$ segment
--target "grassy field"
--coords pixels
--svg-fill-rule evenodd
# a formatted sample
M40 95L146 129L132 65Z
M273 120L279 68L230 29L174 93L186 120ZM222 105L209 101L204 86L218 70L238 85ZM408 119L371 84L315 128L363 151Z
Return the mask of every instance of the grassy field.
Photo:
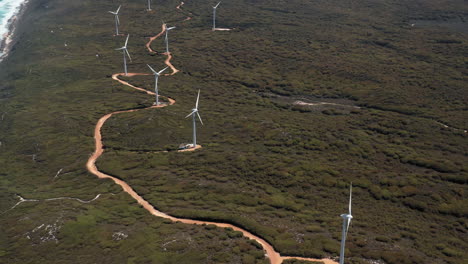
M185 13L176 10L177 1L153 1L155 12L146 12L144 1L94 1L32 0L17 34L17 41L9 57L0 64L0 213L0 263L73 263L79 257L81 263L267 263L257 245L229 230L172 224L151 216L110 181L98 179L86 171L85 162L94 149L93 128L99 117L114 111L150 106L154 98L119 84L110 78L111 74L122 71L121 54L113 49L123 46L124 37L113 37L113 16L107 12L122 4L121 32L130 34L129 51L133 58L129 72L148 72L147 63L159 69L164 67L165 56L150 54L144 48L147 38L161 32L161 20L177 27L170 35L173 64L182 72L159 80L160 93L177 100L175 105L161 109L151 109L114 116L102 127L106 152L96 163L102 171L123 179L158 209L175 216L225 221L238 225L266 239L283 255L321 257L338 255L342 213L346 212L349 183L354 182L353 220L348 237L347 254L349 263L366 263L376 259L388 264L407 263L463 263L468 256L467 151L467 73L468 35L457 27L467 21L467 8L463 1L411 1L369 0L357 2L329 1L275 1L271 0L222 2L218 10L218 26L235 29L228 32L211 32L210 27L211 1L187 1L183 7ZM191 120L184 118L194 106L197 89L201 89L200 111L205 125L199 127L199 142L204 148L192 153L173 153L179 144L191 141ZM67 196L88 200L102 193L100 198L88 204L70 200L26 202L7 212L18 201L15 194L32 200ZM154 79L150 76L123 78L138 86L152 89ZM164 51L163 39L153 42L153 50ZM298 100L307 103L328 102L320 105L295 104ZM192 20L182 22L188 12L193 13Z

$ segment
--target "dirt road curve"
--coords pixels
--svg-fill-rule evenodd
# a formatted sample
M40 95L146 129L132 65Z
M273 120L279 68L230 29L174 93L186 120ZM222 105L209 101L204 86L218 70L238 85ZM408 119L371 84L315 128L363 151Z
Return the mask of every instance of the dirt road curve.
M157 52L152 49L151 46L152 42L158 38L163 34L165 33L166 26L164 23L162 26L162 31L155 36L149 38L149 41L145 44L147 45L145 45L147 49L150 53L154 53L157 54Z
M124 181L103 173L99 171L95 164L97 159L104 153L101 130L105 122L112 116L118 114L139 111L143 109L131 109L133 110L118 111L105 115L99 119L94 131L95 145L95 151L86 164L88 170L93 174L102 179L110 179L122 187L125 192L126 192L148 211L155 216L164 218L173 221L187 224L206 225L211 224L223 228L231 228L234 230L242 232L245 237L255 240L262 245L269 259L271 264L279 264L286 259L297 259L313 261L322 261L326 264L336 264L336 262L328 259L315 259L291 257L281 257L279 253L275 251L271 245L261 238L243 229L230 224L179 218L171 216L156 209L139 195ZM124 76L123 72L112 75L113 79L123 84L139 91L145 92L149 95L154 95L153 92L140 88L120 79L119 76ZM160 108L175 104L177 102L170 98L166 99L170 102L164 105L152 106L144 109ZM149 75L151 74L139 73L129 73L127 77L142 75ZM200 148L202 146L197 146L197 148L183 151L192 151Z
M162 31L155 36L154 37L150 37L149 41L147 42L145 46L149 52L154 54L158 54L158 52L154 51L151 47L152 42L164 34L166 30L166 24L163 24L162 27ZM160 53L167 56L167 59L165 60L165 64L172 69L172 73L168 74L165 74L166 76L171 75L173 75L179 72L179 70L174 67L171 63L170 61L172 60L172 55L169 51L169 53Z
M176 218L158 210L140 196L124 181L111 176L99 171L96 165L97 159L104 153L102 137L101 131L104 124L111 116L123 113L133 112L153 108L160 108L172 105L176 103L172 98L165 97L169 103L167 104L156 105L141 109L136 109L112 112L100 118L97 123L94 130L95 146L95 150L88 160L86 166L89 172L102 179L111 179L140 204L145 209L155 216L164 218L175 222L179 222L187 224L204 225L214 225L223 228L232 228L233 230L241 232L246 237L254 240L261 244L271 264L281 264L283 260L292 259L311 261L321 261L327 264L339 264L331 259L318 259L295 257L282 257L279 253L274 250L274 247L261 238L253 234L248 231L231 224L206 221L202 221L190 219ZM112 79L132 88L150 95L154 96L155 93L133 85L120 79L119 76L124 76L124 73L117 73L112 76ZM164 24L161 32L150 40L146 45L149 52L156 53L150 48L151 42L163 34L166 28ZM170 52L165 62L174 72L167 75L173 75L179 71L171 65L170 61L172 58ZM128 73L127 77L143 75L151 75L144 73ZM196 148L180 151L193 151L202 147L198 144ZM178 8L182 7L183 2Z

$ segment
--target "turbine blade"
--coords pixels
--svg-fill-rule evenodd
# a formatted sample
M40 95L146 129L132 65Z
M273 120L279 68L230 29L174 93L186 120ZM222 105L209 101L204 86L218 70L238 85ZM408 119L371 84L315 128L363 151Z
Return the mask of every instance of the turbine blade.
M169 68L170 67L167 67L158 72L158 75L165 71L165 70Z
M184 118L186 118L190 117L192 115L196 112L198 111L193 110L195 111L193 111L188 115Z
M350 191L349 206L349 215L353 215L351 213L352 199L352 183L351 183L350 187Z
M110 13L116 15L116 13L112 11L107 11Z
M125 47L121 47L121 48L114 49L117 50L121 50L125 49Z
M128 56L130 60L131 62L132 60L132 59L127 49L125 47L125 51Z
M195 108L198 110L199 98L200 94L200 90L199 89L198 94Z
M127 47L128 42L129 38L129 33L126 39L126 41L124 47Z
M198 111L196 113L202 125L204 125L202 121L201 117Z
M221 1L215 6L213 7L216 8L220 5Z
M349 228L351 221L351 220L349 217L347 220L347 225L345 235L345 240L347 237L347 233L348 235Z
M116 12L114 12L118 14L120 10L121 6L120 4Z
M174 26L172 27L166 28L167 31L177 28Z
M155 74L157 74L157 73L151 66L147 64L147 65L151 71Z

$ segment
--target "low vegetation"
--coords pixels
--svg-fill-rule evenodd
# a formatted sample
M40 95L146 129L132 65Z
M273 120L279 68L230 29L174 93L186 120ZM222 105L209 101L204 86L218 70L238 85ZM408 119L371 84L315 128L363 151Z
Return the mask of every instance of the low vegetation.
M461 264L467 257L468 208L466 203L468 172L467 164L466 73L467 35L441 22L465 16L467 7L459 2L364 1L349 3L341 1L233 1L221 4L218 25L235 29L229 32L210 32L210 1L186 2L183 9L193 13L193 20L181 22L187 15L175 9L177 1L154 3L155 11L148 14L142 1L131 0L123 4L121 32L131 34L129 48L133 61L129 66L130 72L149 72L146 63L162 69L165 56L148 54L144 47L147 37L160 33L161 19L178 28L171 33L172 62L181 72L173 76L160 78L160 93L177 100L174 106L115 115L103 127L105 153L96 163L101 170L124 180L155 207L174 216L228 222L243 227L270 242L281 254L320 258L338 255L341 232L341 213L346 213L349 182L354 186L353 220L348 237L347 252L349 263L360 264L374 260L390 264L412 263ZM6 211L18 202L15 194L36 199L68 196L91 199L100 192L103 197L89 204L70 201L24 203L0 216L0 263L35 262L56 263L71 262L79 256L86 263L267 263L259 246L231 230L171 223L151 216L111 181L98 179L86 171L85 162L94 149L93 128L100 117L113 111L151 106L153 97L135 91L112 80L111 74L122 71L120 54L113 49L121 46L125 38L113 37L112 16L105 13L121 4L113 1L89 1L33 0L19 30L17 41L9 57L1 65L0 104L0 212ZM200 111L205 125L199 128L199 142L204 148L192 153L174 153L178 145L191 141L191 121L184 118L193 106L197 89L201 89ZM138 86L152 89L152 76L123 78ZM43 227L31 232L42 224L59 227L54 238L43 242ZM311 103L320 101L346 105L293 105L296 100ZM441 26L426 26L418 20L440 21ZM161 38L152 45L155 50L165 50Z

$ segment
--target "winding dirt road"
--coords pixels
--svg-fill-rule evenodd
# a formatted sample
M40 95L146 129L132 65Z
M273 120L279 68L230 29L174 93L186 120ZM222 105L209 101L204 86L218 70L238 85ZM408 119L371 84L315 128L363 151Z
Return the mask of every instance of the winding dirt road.
M147 49L150 53L157 54L157 52L152 49L151 46L152 42L158 38L165 33L166 25L167 24L162 24L162 31L155 36L149 38L149 40L145 45Z
M162 27L162 31L155 36L154 37L150 37L148 42L147 42L145 46L149 52L154 54L158 54L158 52L154 51L151 47L152 42L164 34L166 30L166 24L163 24ZM171 62L172 58L172 54L170 52L168 53L164 52L166 53L160 53L167 56L165 63L172 71L172 73L167 74L163 74L166 76L173 75L179 72L179 70L173 66Z
M205 225L214 225L223 228L232 228L233 230L241 232L246 237L254 240L261 244L271 264L281 264L283 260L292 259L311 261L321 261L327 264L339 264L331 259L317 259L296 257L282 256L274 250L273 246L261 238L253 234L248 231L231 224L180 218L171 216L154 208L151 204L134 191L132 187L124 181L99 171L96 165L96 160L104 153L101 129L106 121L113 115L138 111L154 108L160 108L176 104L175 100L168 97L164 97L168 100L168 104L154 105L146 108L118 111L107 114L100 118L97 123L94 130L95 146L95 150L88 160L86 166L89 172L102 179L110 179L116 183L145 209L155 216L186 224ZM119 76L124 76L124 73L117 73L112 76L112 79L132 88L150 95L154 96L155 93L133 85L120 79ZM165 25L163 25L162 30L159 34L149 39L151 40L145 45L150 53L157 53L150 48L151 43L165 32ZM171 54L164 54L168 56L165 62L173 71L171 75L173 75L179 71L169 62L172 58ZM144 73L128 73L127 77L146 75L151 75ZM189 149L192 151L202 147L198 145L193 149Z
M182 12L185 12L180 8L186 3L182 2L175 8ZM182 21L187 21L192 19L192 17L190 16L194 15L190 12L188 12L189 16L185 17L187 18Z
M263 239L253 234L248 231L231 224L206 221L178 218L169 215L156 209L133 190L133 188L124 181L99 171L95 164L97 159L104 153L101 130L104 124L111 116L119 114L133 112L153 108L160 108L175 104L176 101L170 98L166 97L169 103L167 104L156 105L141 109L135 109L113 112L102 117L98 121L94 130L95 146L95 151L89 159L86 165L88 170L93 174L102 179L111 179L140 204L145 209L155 216L164 218L175 222L179 222L187 224L203 225L203 224L207 225L211 224L223 228L232 228L233 230L242 232L245 237L255 240L262 245L269 259L271 264L280 264L283 260L290 259L296 259L312 261L322 261L326 264L338 264L334 261L329 259L317 259L293 257L282 257L279 253L275 251L273 247ZM153 96L155 95L153 92L140 88L120 79L119 76L124 76L124 73L117 73L112 76L113 79L125 85ZM127 77L142 75L150 75L143 73L129 73ZM196 149L201 148L198 145Z

